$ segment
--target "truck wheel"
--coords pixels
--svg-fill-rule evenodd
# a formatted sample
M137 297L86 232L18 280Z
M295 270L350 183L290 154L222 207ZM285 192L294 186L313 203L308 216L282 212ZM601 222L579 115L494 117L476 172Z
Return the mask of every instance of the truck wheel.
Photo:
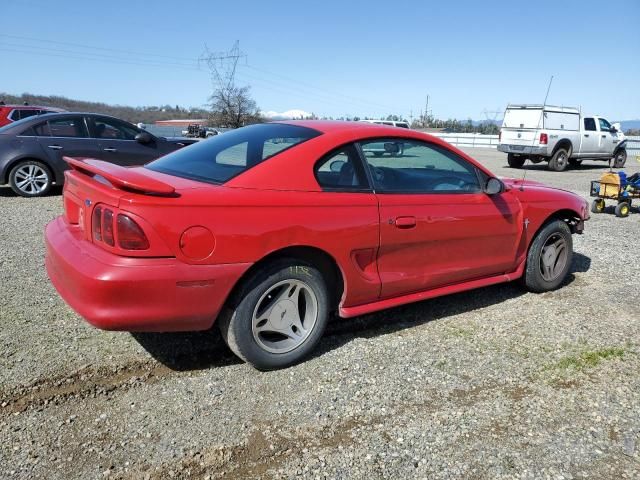
M630 212L630 205L626 202L621 202L616 206L615 211L615 216L623 218L628 216Z
M556 171L561 172L559 171L563 171L567 168L569 161L569 156L568 152L564 149L560 147L555 153L549 162L548 166L550 170Z
M581 166L582 162L582 160L573 158L569 158L569 165L574 168L578 168Z
M522 168L526 160L526 157L521 156L510 153L508 155L507 161L508 159L508 165L512 168Z
M627 153L625 149L620 149L615 155L613 159L613 167L616 168L623 168L626 162L627 158Z
M553 290L559 287L566 277L572 262L573 250L571 231L564 220L554 220L544 225L536 236L530 246L527 257L525 273L522 279L528 290L537 293Z

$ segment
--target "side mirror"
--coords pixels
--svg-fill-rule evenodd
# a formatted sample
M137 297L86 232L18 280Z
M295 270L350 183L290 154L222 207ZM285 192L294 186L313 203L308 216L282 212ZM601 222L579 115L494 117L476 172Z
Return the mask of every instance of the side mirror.
M395 142L385 142L384 144L384 148L385 152L394 155L398 154L400 150L399 144Z
M343 166L346 162L342 160L335 160L331 162L329 166L331 171L336 173L340 172Z
M141 144L147 144L152 142L153 138L149 133L145 132L140 132L134 137L135 141L136 141Z
M484 191L487 195L495 195L503 192L505 188L503 183L498 178L492 177L487 180Z
M613 134L617 133L618 130L614 127L616 126L611 126L609 130L609 132Z

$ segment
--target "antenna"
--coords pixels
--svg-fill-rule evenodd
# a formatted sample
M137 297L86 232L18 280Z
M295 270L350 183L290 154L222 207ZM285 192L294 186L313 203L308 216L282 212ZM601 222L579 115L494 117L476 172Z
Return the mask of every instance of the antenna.
M540 124L544 116L544 112L552 83L554 77L553 74L550 78L543 105L536 129L533 137L531 146L532 148L535 143L540 128ZM524 182L526 179L527 171L528 170L524 169L524 173L522 178L520 187L520 191L524 191Z

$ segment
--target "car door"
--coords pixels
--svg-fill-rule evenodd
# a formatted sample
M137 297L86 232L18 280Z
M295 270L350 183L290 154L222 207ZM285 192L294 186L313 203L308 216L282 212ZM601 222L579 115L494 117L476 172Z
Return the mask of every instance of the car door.
M599 141L599 133L597 129L595 117L585 117L583 120L583 135L580 152L581 155L598 154L600 150Z
M512 271L516 268L517 243L519 239L521 210L520 202L507 192L491 196L484 193L481 184L487 178L474 165L444 147L426 142L407 139L390 138L360 142L360 149L369 168L379 205L380 219L380 244L377 263L382 285L382 297L390 297ZM384 146L385 154L377 155L380 143Z
M65 115L58 118L54 118L35 125L32 130L42 148L46 153L53 165L60 166L67 165L62 158L63 156L78 157L87 157L96 158L98 155L98 149L97 142L93 139L89 138L85 118L81 115Z
M599 136L599 153L603 155L613 156L613 151L618 140L617 135L613 135L610 130L611 130L611 125L606 119L602 118L598 118Z
M135 140L136 135L142 132L132 125L114 118L106 117L92 116L90 120L91 136L97 139L100 152L100 158L113 163L125 166L129 166L142 165L160 156L157 143L153 136L151 142L144 144Z

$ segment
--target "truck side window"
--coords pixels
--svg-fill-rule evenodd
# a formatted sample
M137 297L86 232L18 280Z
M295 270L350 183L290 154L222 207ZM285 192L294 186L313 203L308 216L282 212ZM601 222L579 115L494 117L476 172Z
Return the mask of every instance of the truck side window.
M596 124L594 118L584 118L584 126L586 131L596 131Z
M599 122L600 130L602 131L606 131L606 132L610 131L611 127L611 126L607 120L600 118L599 117Z

